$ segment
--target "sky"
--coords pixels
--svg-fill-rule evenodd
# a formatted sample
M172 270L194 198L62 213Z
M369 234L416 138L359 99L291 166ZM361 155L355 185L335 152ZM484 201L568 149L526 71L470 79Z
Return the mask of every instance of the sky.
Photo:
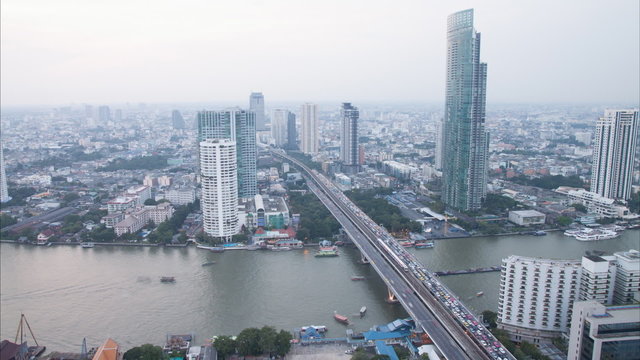
M82 0L1 0L0 105L5 106L20 105L105 104L123 102L209 102L226 101L247 102L251 91L262 91L266 101L337 101L444 102L446 52L446 18L450 13L474 7L476 30L482 33L481 60L488 63L487 101L514 103L626 103L637 106L640 96L640 2L635 0L506 1L364 0L211 0L198 1L130 0L92 1Z

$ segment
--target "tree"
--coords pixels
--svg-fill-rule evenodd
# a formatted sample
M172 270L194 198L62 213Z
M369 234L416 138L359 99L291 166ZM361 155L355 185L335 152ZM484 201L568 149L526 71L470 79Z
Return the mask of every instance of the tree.
M259 339L259 343L262 353L269 353L270 357L276 350L276 341L278 334L274 328L270 326L265 326L260 329Z
M63 201L67 202L67 203L77 199L80 197L77 193L74 192L70 192L70 193L65 194L63 198Z
M261 355L260 338L260 330L256 328L246 328L240 332L236 339L238 353L241 355Z
M399 358L400 360L409 359L411 356L411 351L405 347L401 346L394 346L394 350Z
M280 331L277 335L275 342L275 352L281 357L286 355L290 351L291 347L291 343L292 337L291 333L284 330L280 330Z
M217 351L218 355L223 360L228 356L234 354L236 351L237 344L235 340L228 336L220 336L215 339L214 344L213 344Z
M494 312L489 310L482 311L482 315L484 322L488 323L490 328L496 328L497 324L496 322L497 318L497 313Z
M566 226L570 225L573 221L570 217L564 216L558 216L556 219L556 224L558 224L560 226Z
M155 346L151 344L145 344L138 347L135 347L125 352L123 356L123 360L160 360L167 359L167 356L163 353L163 349L159 346Z
M420 358L422 359L420 360L430 360L430 358L428 354L427 353L423 353Z
M578 211L583 213L587 213L587 207L580 203L574 203L570 205L570 206L575 208L577 212Z
M0 228L3 228L10 225L17 223L17 220L11 216L6 214L0 214Z
M358 348L353 354L351 358L351 360L368 360L369 358L369 357L365 351L361 348Z
M155 200L151 198L145 200L144 205L157 205L157 204L156 200Z

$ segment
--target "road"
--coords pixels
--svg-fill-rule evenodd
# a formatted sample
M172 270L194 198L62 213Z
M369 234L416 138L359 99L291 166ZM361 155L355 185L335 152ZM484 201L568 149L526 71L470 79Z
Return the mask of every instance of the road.
M487 359L506 360L514 358L456 297L438 279L403 248L382 228L376 224L325 178L298 161L281 153L274 153L304 170L313 181L306 181L309 187L337 219L356 245L370 261L372 265L415 321L432 339L436 345L447 359Z

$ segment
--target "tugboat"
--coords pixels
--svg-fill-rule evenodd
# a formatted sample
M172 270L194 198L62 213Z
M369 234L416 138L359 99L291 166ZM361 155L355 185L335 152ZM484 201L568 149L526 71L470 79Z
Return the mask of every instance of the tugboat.
M359 312L360 314L361 319L365 314L367 310L366 306L362 306L362 307Z
M171 283L175 282L175 277L171 276L164 276L159 280L163 283Z
M334 319L339 322L344 324L347 325L349 324L348 318L345 316L338 314L335 310L334 312Z
M416 242L415 244L415 248L418 249L422 249L433 248L434 246L434 242L432 241L429 241L425 242Z
M361 281L366 279L365 276L353 275L351 278L352 281Z
M93 242L83 242L82 244L81 242L81 247L84 248L93 248L95 246Z

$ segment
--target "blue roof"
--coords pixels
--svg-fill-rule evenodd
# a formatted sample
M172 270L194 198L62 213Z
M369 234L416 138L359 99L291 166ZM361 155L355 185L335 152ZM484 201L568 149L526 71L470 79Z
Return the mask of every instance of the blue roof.
M406 330L413 328L413 325L407 321L402 319L397 319L385 325L380 325L377 329L383 332L392 332Z
M376 352L381 355L386 355L388 356L390 360L399 360L399 359L395 351L392 346L387 345L384 341L380 340L376 341L375 340L376 348Z
M366 340L374 340L393 339L402 338L409 335L409 332L384 332L372 331L368 331L363 333L364 336Z

